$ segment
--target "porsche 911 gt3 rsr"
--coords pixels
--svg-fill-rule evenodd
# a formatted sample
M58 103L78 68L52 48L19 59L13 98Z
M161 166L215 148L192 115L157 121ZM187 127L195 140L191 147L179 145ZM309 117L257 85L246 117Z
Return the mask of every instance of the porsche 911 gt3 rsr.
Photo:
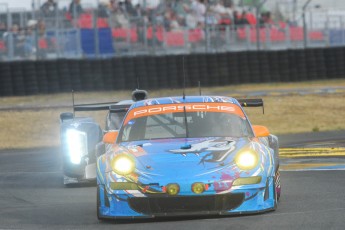
M135 102L129 109L119 130L114 132L109 132L103 137L103 141L108 144L105 153L97 158L97 218L148 218L162 216L217 214L224 215L261 212L275 209L280 195L280 183L278 149L278 139L269 133L268 129L262 126L252 126L241 105L247 106L256 105L259 101L244 100L240 103L235 98L225 97L192 96L188 97L180 97L151 99Z

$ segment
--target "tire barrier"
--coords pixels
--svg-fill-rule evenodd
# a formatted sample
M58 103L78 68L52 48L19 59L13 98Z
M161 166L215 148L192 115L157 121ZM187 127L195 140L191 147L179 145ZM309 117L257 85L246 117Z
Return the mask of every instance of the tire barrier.
M114 88L113 74L112 61L111 59L105 59L105 60L101 62L102 75L104 84L104 90L113 90Z
M231 85L238 84L240 81L239 64L236 52L226 53L227 59L227 63L228 71L228 78L227 82Z
M8 63L1 62L3 63L0 63L0 71L1 75L0 80L0 96L10 96L14 95L12 80L10 64L9 66Z
M157 88L171 88L165 86L170 86L170 80L168 72L168 62L167 58L155 57L154 56L152 62L156 63L156 67L151 66L147 67L149 68L149 75L153 70L157 71L155 75L154 73L152 76L152 79L156 79L157 83Z
M72 82L71 78L70 69L67 61L63 59L57 61L58 76L60 88L63 92L71 92L72 88Z
M166 57L167 61L168 77L169 87L167 88L175 88L179 87L178 82L178 73L177 58L174 56L168 56Z
M259 52L254 52L252 51L247 53L247 60L249 71L248 70L249 75L246 80L248 82L258 83L262 82L261 78L260 69L260 61L258 57Z
M91 91L95 90L95 88L93 82L92 65L91 67L92 62L89 60L85 60L82 62L80 62L80 74L81 86L83 91Z
M187 58L186 69L188 70L186 72L187 78L191 81L187 83L189 87L198 86L198 82L200 81L200 77L201 71L200 72L201 67L199 62L198 59L199 55L197 54L192 54L194 55L189 55Z
M123 58L115 58L111 60L112 65L113 77L112 75L113 89L117 90L124 89L125 89L126 83L125 71L123 63Z
M324 50L325 64L327 72L327 76L331 78L337 78L337 63L338 65L337 59L338 57L335 56L336 50L338 48L331 48Z
M337 78L341 78L344 77L345 72L344 59L344 49L340 48L335 50L335 54L337 58L336 57L337 65Z
M186 87L197 87L200 80L202 87L232 85L243 83L290 82L325 79L345 78L345 47L337 47L335 48L319 48L290 50L258 51L201 54L154 56L139 56L117 57L101 59L86 59L80 60L72 59L2 62L0 64L0 96L19 96L76 91L125 90L132 90L139 87L143 89L170 89L183 87L185 74ZM183 69L183 58L185 61L185 73Z
M44 61L38 61L36 62L35 63L36 73L36 77L39 90L39 93L47 94L49 91L48 86L48 82L46 69L46 65Z
M252 54L254 52L239 52L237 55L239 71L239 83L251 83L251 78L250 71L253 71L253 69L250 69L250 66L248 62L248 55ZM255 77L257 77L256 75Z
M144 56L140 56L136 58L135 58L131 64L133 65L133 69L134 73L132 82L133 82L132 88L142 88L144 89L150 87L155 88L154 84L156 84L154 81L156 78L157 73L156 72L151 76L149 76L153 79L149 79L149 77L148 68L153 69L154 67L149 65L153 65L152 56L145 58ZM129 87L130 89L130 84Z
M54 93L65 92L61 89L60 91L59 77L58 72L58 66L56 61L47 61L45 62L46 68L46 74L48 85L48 90L50 93Z
M36 70L35 63L35 62L31 61L33 62L24 62L22 63L23 67L23 73L24 85L26 93L26 95L35 95L39 93L38 83Z
M71 79L72 89L75 91L80 91L83 89L82 86L81 78L80 61L76 60L70 60L69 62L68 60L68 65L70 73Z
M94 59L96 60L91 60L90 66L92 67L92 75L90 80L94 86L95 88L95 90L100 91L104 90L105 88L104 80L105 78L103 74L102 63L105 61L101 59Z
M133 89L137 88L137 84L138 80L140 84L140 79L138 78L136 74L135 63L135 59L140 58L142 57L131 58L133 57L124 57L122 60L123 67L125 76L125 85L124 89Z
M199 82L199 81L201 82L201 86L203 87L207 86L207 81L208 83L209 76L207 72L207 68L208 69L206 56L205 54L202 54L198 55L197 59L199 70L199 76L197 81Z
M270 76L270 82L279 82L280 80L280 75L279 58L280 58L278 54L279 54L278 51L272 51L270 52L269 53L269 58Z
M279 70L279 79L276 79L276 81L286 82L290 80L290 75L289 57L288 52L284 51L278 51L278 55L279 59L278 58Z
M158 69L157 62L157 58L153 56L149 56L151 57L144 57L142 58L146 67L145 72L144 71L145 75L141 80L141 84L139 88L141 88L146 89L144 88L156 89L160 88L160 85L165 85L160 82L161 80L161 76L158 75Z
M290 73L289 78L291 82L295 82L298 81L299 73L298 69L296 68L297 64L297 59L296 50L292 50L294 51L289 52L289 75Z
M205 85L210 86L218 86L220 81L219 71L218 64L217 55L219 54L208 54L206 55L207 67L207 74L208 72L207 82L205 82ZM204 82L202 82L202 85L204 85Z
M315 53L316 65L317 79L326 79L327 77L327 70L325 64L324 49L314 49Z
M11 74L13 86L13 94L17 96L22 96L26 95L26 91L27 91L25 88L24 75L22 69L22 62L18 62L20 61L16 62L8 63L10 64Z
M260 82L270 82L271 80L270 69L270 65L267 52L265 51L258 53L259 66L260 70Z

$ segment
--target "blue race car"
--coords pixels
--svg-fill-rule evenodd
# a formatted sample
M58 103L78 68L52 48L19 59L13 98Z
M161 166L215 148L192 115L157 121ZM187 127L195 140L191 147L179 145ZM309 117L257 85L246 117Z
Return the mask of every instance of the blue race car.
M268 129L262 126L252 126L242 107L263 106L262 100L238 100L228 97L194 96L185 97L157 98L135 102L129 109L119 130L105 134L102 141L106 144L105 153L97 158L97 215L99 219L112 218L149 218L163 216L207 215L216 214L225 215L262 212L276 209L278 200L280 196L280 185L278 143L277 137L269 133Z

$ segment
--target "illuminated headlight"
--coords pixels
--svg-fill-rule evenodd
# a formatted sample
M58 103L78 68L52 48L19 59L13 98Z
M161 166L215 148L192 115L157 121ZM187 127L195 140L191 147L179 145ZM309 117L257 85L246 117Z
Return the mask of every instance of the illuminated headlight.
M249 170L254 169L258 164L258 160L259 162L258 156L256 152L252 150L247 150L243 151L240 151L242 152L238 153L235 159L235 162L238 167L243 170Z
M88 152L87 147L87 138L86 133L74 129L70 129L66 131L66 137L70 159L71 163L76 164L80 164L81 160L83 156L87 155Z
M112 159L111 165L114 172L120 175L127 175L135 171L135 164L134 159L130 156L126 154L120 154L116 156Z

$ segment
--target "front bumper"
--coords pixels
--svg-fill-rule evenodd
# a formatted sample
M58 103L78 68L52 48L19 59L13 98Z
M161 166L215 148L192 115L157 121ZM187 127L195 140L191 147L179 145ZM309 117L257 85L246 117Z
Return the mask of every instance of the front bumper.
M273 177L269 177L265 186L253 188L253 186L242 186L225 193L216 194L198 195L193 194L189 195L184 195L172 196L163 194L159 194L144 196L139 193L132 193L128 190L128 195L121 195L109 194L103 185L98 185L99 193L99 214L101 218L114 218L118 219L135 218L148 218L172 216L189 216L212 215L231 215L262 212L274 210L276 206L275 199L275 194Z
M89 163L91 164L86 164L73 166L68 169L70 170L66 170L66 167L64 167L64 176L63 174L64 185L75 184L80 183L91 182L95 182L96 180L96 164L94 163Z

